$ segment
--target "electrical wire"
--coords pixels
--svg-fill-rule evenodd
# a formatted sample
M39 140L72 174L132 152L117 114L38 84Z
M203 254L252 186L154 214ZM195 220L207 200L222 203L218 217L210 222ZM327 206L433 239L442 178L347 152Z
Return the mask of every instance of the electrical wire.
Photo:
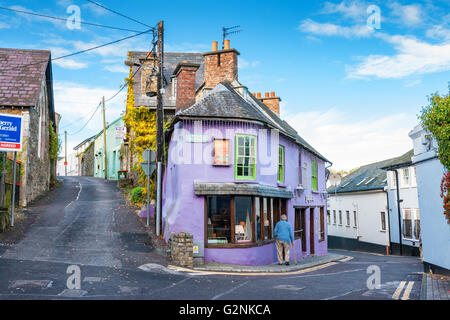
M149 28L153 28L148 25L130 17L118 12L108 8L94 1L88 0L87 1L106 10L114 13L118 15L128 19L132 21L136 22Z
M8 8L4 7L0 7L0 9L25 14L37 16L49 19L64 21L68 21L71 19L66 18L56 17L37 13L26 11L15 9ZM123 31L133 32L138 33L142 31L140 31L134 30L116 27L103 25L99 24L82 21L79 21L80 24L83 24L98 27L106 28Z
M51 59L51 61L55 61L87 52L103 47L117 43L131 38L136 37L149 32L152 31L151 29L126 37L107 43L93 47L79 51L61 56L54 58ZM3 71L12 70L29 66L48 62L48 60L44 60L42 61L28 64L9 68L5 68L0 71Z
M68 135L73 135L77 134L83 130L92 119L98 110L99 108L102 104L100 101L98 105L96 108L89 119L87 121L78 131L72 133L68 133Z

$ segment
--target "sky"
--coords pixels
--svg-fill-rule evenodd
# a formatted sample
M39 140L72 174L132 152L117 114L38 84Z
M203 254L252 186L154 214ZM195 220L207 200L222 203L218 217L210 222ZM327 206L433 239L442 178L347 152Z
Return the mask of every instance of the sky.
M333 163L332 169L347 170L366 164L398 156L412 149L412 141L407 135L419 121L417 117L422 107L428 104L428 96L436 92L447 94L450 78L450 0L430 1L248 1L189 1L140 1L97 0L104 6L151 26L163 19L165 27L165 52L209 52L212 40L222 42L222 27L239 25L242 32L230 36L231 46L239 51L239 81L253 92L275 91L281 98L281 117L290 123L306 141ZM128 75L128 69L124 64L128 51L148 51L152 36L145 34L89 52L53 62L55 110L62 115L59 132L68 131L68 151L85 139L102 130L102 112L97 112L90 122L83 128L103 96L107 99L116 93ZM53 58L130 36L137 33L83 25L78 30L65 22L17 13L0 9L0 47L51 50ZM61 0L49 1L27 0L0 0L1 7L71 19L79 11L81 21L144 32L147 27L101 8L85 0ZM125 109L126 89L106 104L106 121L113 122Z

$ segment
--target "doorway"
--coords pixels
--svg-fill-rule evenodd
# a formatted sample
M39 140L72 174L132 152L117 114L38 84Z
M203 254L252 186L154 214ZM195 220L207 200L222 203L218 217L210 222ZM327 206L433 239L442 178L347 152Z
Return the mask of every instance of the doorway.
M315 254L315 245L314 247L315 241L314 216L314 208L310 208L310 220L309 218L310 226L309 230L310 232L310 254L311 256Z

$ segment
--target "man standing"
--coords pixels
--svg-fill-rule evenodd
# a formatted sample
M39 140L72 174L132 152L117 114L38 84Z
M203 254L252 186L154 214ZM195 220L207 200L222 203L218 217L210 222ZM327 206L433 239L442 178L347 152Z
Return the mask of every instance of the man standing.
M290 247L290 243L293 243L294 239L293 233L290 225L287 221L287 217L284 213L281 217L281 222L280 220L276 225L274 230L274 234L276 239L277 257L280 265L283 265L283 259L286 265L289 265ZM284 259L283 258L283 250L284 252Z

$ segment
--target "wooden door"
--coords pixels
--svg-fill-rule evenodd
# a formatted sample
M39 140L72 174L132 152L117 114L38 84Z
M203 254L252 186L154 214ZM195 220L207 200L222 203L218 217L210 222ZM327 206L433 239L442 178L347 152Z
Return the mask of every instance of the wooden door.
M310 240L310 255L314 255L315 253L315 245L314 247L315 242L315 238L314 219L314 208L311 208L309 209L310 213L310 220L309 218L310 226L309 230Z

